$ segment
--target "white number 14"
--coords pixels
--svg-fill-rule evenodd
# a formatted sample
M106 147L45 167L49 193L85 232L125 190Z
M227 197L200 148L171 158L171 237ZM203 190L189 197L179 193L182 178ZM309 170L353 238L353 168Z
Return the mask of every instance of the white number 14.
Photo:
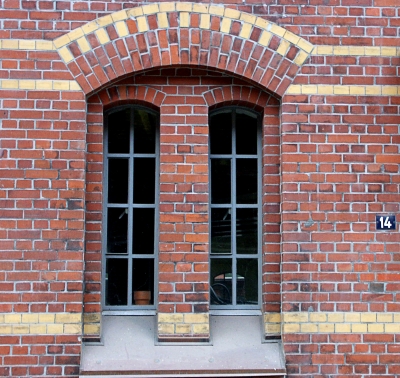
M390 229L392 225L392 224L389 219L389 217L380 217L380 222L381 228L386 228Z

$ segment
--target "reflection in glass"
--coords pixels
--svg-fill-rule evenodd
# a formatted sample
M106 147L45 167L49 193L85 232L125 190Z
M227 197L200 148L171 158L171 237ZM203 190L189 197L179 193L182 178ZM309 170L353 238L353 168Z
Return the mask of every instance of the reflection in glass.
M134 114L134 153L155 153L156 127L156 116L146 110L142 109L135 109Z
M135 305L149 305L154 303L154 259L133 259L132 274L132 291L133 295L132 302Z
M119 203L119 204L128 202L128 173L129 163L128 159L109 159L108 170L108 203Z
M244 113L237 109L236 114L236 154L257 154L257 131L258 127L257 122L257 118L255 115L251 116L246 112Z
M258 261L257 257L252 259L237 259L237 304L252 305L258 305Z
M211 304L222 305L227 305L232 304L232 259L211 259L211 281L210 292Z
M231 248L231 208L215 208L211 210L211 253L216 254L228 254L232 253Z
M106 292L105 299L106 305L127 305L127 293L128 271L128 259L107 259L106 268Z
M134 185L133 190L134 194L133 198L133 202L137 204L154 204L155 200L155 158L134 158Z
M210 117L210 127L209 131L210 139L210 154L232 154L232 120L231 111L228 112L216 114Z
M258 183L257 164L257 159L237 159L236 164L236 200L238 204L256 204L257 202Z
M130 132L130 109L124 109L117 112L111 113L108 117L108 153L129 153L129 146L130 140L129 136Z
M231 159L211 159L211 203L216 204L229 204L231 201Z
M133 254L154 254L154 209L150 208L135 208L133 211Z
M128 223L128 209L122 208L108 208L107 225L107 253L127 253L127 245Z
M241 209L237 209L236 226L236 249L238 254L257 254L258 250L258 228L257 209Z

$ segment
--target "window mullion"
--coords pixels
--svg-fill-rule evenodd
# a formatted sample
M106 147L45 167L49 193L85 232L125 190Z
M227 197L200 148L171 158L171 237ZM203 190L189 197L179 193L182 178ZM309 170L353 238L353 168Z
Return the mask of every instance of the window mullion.
M237 306L237 277L237 262L236 255L237 247L236 249L237 231L237 222L236 199L236 111L232 111L232 144L231 183L231 223L231 233L232 241L231 239L232 257L232 305Z

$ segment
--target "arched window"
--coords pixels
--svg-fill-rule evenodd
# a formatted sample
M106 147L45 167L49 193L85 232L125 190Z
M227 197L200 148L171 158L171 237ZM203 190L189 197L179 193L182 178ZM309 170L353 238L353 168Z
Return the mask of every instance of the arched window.
M221 109L211 113L209 122L210 130L210 217L211 221L210 230L210 288L211 308L218 309L261 309L261 257L262 243L261 220L261 115L245 108L235 107Z
M104 148L104 200L103 271L104 297L103 308L107 310L147 308L154 308L156 293L157 245L158 241L157 230L158 207L159 147L158 133L159 115L153 111L146 108L135 106L126 106L110 110L105 116Z

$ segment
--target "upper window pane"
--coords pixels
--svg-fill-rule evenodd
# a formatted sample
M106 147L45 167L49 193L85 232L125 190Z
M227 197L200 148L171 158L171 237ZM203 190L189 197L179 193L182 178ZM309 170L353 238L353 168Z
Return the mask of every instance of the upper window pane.
M155 158L135 158L134 163L134 177L133 198L133 202L137 204L154 204L155 200Z
M211 162L211 199L212 203L219 204L226 204L231 202L231 159L212 159Z
M108 153L129 153L130 137L130 108L112 113L108 116Z
M249 113L245 111L237 110L236 113L236 154L248 154L257 155L257 137L258 123L256 115Z
M126 204L128 201L128 185L129 159L109 159L108 170L108 203L122 204Z
M225 112L216 114L210 117L210 132L209 130L210 138L210 154L232 154L232 119L231 110L227 113Z
M147 111L143 109L135 109L134 114L134 122L135 126L134 131L134 153L155 153L156 143L156 117L154 114Z

